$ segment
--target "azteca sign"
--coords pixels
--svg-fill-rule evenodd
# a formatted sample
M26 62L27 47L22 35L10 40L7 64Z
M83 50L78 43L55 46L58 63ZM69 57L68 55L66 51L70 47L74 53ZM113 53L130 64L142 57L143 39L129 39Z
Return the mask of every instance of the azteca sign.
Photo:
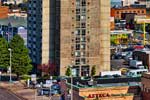
M86 98L95 98L106 97L110 97L111 95L107 93L102 93L100 94L88 94L90 95Z

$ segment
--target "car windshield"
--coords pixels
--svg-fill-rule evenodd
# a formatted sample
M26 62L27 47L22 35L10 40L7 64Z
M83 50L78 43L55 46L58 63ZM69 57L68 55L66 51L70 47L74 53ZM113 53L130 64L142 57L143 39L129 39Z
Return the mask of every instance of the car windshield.
M49 89L43 89L43 91L49 91Z

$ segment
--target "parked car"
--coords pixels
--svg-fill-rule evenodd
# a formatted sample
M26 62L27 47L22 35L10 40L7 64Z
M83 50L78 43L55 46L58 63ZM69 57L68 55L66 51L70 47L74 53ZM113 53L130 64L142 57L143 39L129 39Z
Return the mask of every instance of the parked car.
M49 95L50 93L50 89L46 88L42 88L37 90L39 96L40 95Z
M50 87L55 90L60 90L60 86L57 84L55 84Z

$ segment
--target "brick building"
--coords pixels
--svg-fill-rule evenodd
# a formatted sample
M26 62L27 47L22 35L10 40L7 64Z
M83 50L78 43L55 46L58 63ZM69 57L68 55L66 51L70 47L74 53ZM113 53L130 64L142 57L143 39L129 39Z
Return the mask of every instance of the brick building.
M142 94L143 100L149 100L150 98L150 83L149 85L150 81L150 73L145 73L142 77L141 82L142 80Z
M111 17L114 17L116 19L122 19L124 16L124 14L128 14L141 15L146 15L146 8L142 8L128 7L124 7L120 8L111 8Z
M0 6L0 19L7 18L8 16L9 8L5 6Z

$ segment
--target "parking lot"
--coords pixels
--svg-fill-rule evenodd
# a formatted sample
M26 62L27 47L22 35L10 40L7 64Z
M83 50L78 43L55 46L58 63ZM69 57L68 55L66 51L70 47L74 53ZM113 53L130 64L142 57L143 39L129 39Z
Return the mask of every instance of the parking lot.
M125 60L123 59L114 59L112 60L111 61L111 69L114 70L118 70L122 68L129 68L129 65L125 64Z

